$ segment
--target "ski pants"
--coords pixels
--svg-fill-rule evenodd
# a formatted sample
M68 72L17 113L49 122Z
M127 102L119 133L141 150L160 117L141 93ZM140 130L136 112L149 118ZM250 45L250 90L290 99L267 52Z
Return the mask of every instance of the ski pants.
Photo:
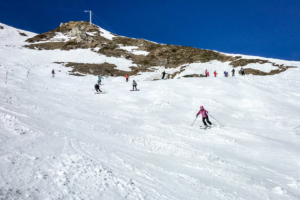
M204 117L202 117L202 120L205 126L207 125L207 123L210 125L212 124L209 120L208 116ZM207 122L206 124L205 119Z
M98 80L98 85L101 85L101 80Z
M135 85L133 85L133 89L134 91L134 87L137 91L137 86Z
M163 74L162 79L164 79L165 75L164 76Z
M97 88L96 91L97 92L103 92L101 90Z
M126 82L128 82L128 78L126 78Z

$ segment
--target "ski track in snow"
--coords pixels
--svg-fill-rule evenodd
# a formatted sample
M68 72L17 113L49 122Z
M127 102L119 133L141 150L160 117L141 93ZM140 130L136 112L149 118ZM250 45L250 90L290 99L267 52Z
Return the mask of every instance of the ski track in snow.
M20 48L19 36L14 36L17 42L9 47L0 44L0 81L0 199L158 199L162 200L179 199L288 199L295 200L300 199L300 128L293 129L300 125L299 67L274 76L240 76L224 78L192 78L162 81L144 81L148 74L129 78L137 80L139 92L130 92L131 82L126 83L123 77L118 78L110 77L103 80L105 85L100 87L106 94L96 96L93 87L98 77L91 76L78 77L66 75L69 69L53 63L51 59L45 60L37 59L34 50L27 50L22 58L10 56L24 50ZM192 127L191 125L200 105L204 105L211 115L210 120L214 125L211 129L203 130L198 127L202 125L200 116ZM5 84L6 68L9 72L7 85ZM56 71L56 78L51 78L51 69ZM31 72L27 78L28 66ZM23 63L24 59L31 61Z

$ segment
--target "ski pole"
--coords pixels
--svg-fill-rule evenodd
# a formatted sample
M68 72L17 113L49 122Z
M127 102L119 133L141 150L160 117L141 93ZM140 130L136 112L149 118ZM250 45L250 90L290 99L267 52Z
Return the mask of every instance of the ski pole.
M300 126L296 126L298 127L292 128L295 129L300 127Z
M197 117L196 117L191 126L193 126L194 122L196 121Z
M218 122L222 125L222 123L220 122L211 115L209 113L208 115Z
M7 84L7 81L8 71L7 69L6 75L6 79L5 84Z

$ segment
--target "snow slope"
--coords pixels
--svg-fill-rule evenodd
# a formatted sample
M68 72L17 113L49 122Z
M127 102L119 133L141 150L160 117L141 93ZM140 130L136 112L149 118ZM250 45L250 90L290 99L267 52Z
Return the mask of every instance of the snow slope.
M22 48L22 39L0 43L0 98L0 199L169 199L288 199L295 200L300 199L300 129L295 127L300 126L300 119L299 68L290 69L278 75L263 76L193 78L153 81L145 81L150 74L145 73L135 77L131 77L128 83L122 78L106 77L101 88L106 94L95 94L93 86L98 78L93 76L76 77L68 75L69 68L53 63L53 57L61 58L61 51L39 51L39 58L36 51ZM204 105L211 115L210 119L214 125L212 129L203 130L198 127L203 124L200 118L191 126L200 105ZM137 80L139 92L130 92L132 79ZM71 59L81 59L75 51L67 55ZM51 69L56 70L56 78L51 78ZM8 81L5 85L6 70L8 70ZM293 63L299 67L298 62Z

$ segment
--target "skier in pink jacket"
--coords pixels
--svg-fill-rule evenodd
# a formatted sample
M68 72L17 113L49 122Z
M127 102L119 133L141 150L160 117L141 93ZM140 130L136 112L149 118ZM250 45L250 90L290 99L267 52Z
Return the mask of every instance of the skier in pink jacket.
M201 106L200 105L200 110L197 114L196 117L198 117L200 113L202 116L202 120L205 126L209 126L207 124L208 122L209 125L213 125L212 124L209 120L208 115L208 111L203 108L205 107ZM206 119L207 123L205 122Z

